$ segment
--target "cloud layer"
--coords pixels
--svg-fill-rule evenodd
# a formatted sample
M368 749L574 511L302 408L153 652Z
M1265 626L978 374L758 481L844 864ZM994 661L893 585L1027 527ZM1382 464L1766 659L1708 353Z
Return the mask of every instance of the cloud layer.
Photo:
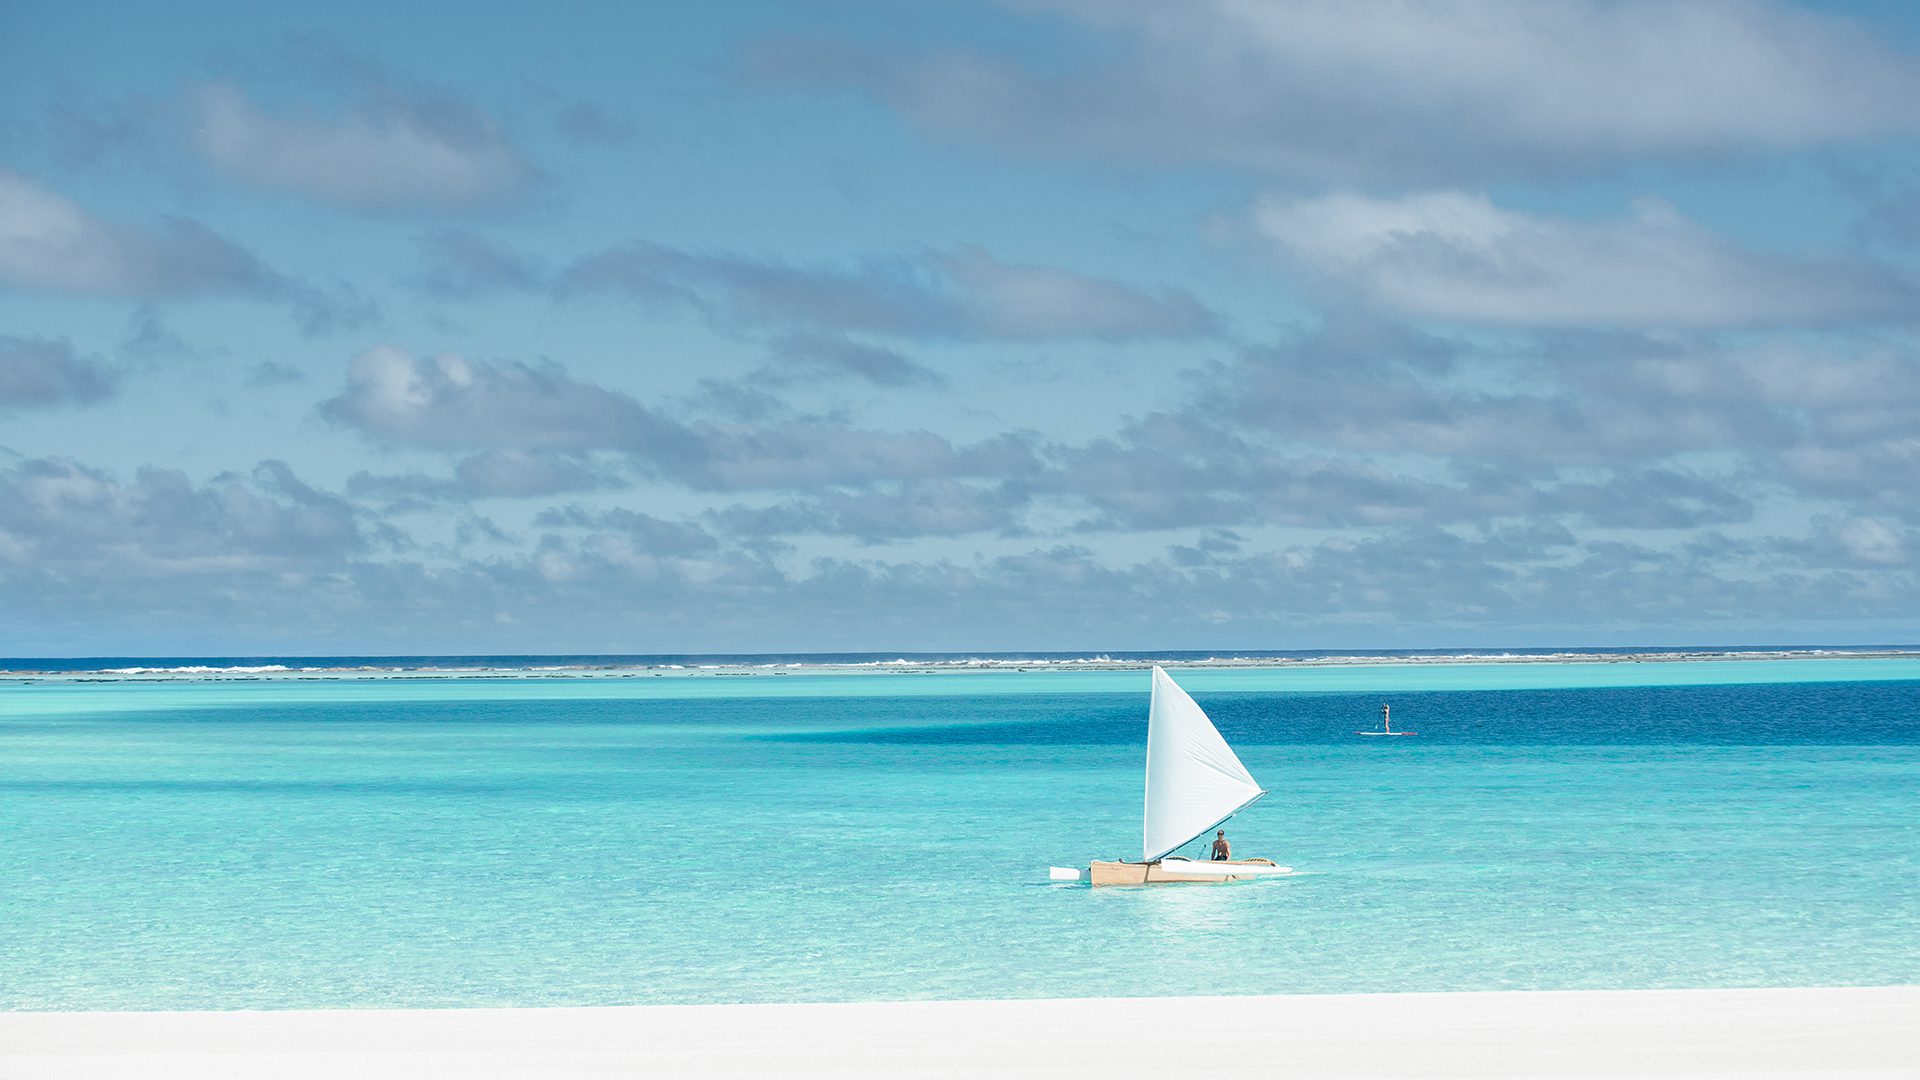
M114 392L117 381L116 372L78 356L67 342L0 335L0 409L89 404L106 398Z
M998 340L1185 338L1205 336L1216 328L1216 316L1186 293L1171 288L1139 286L1051 267L1005 263L976 248L872 260L855 268L795 265L777 260L726 254L701 254L649 244L638 244L585 257L561 276L560 287L567 292L613 292L646 302L685 304L725 324L760 324L905 337Z
M235 182L360 211L469 210L501 205L523 195L535 177L534 169L492 116L450 99L383 90L364 103L333 116L305 111L268 112L231 83L214 83L201 88L194 98L196 147L213 167Z
M1456 0L1332 6L1301 0L1267 3L1217 0L1174 7L1145 0L1020 0L1008 7L1071 21L1102 40L1089 59L1062 69L974 51L884 55L810 43L769 43L760 54L763 68L776 74L866 87L932 132L979 139L1031 155L1077 154L1140 164L1202 164L1337 181L1417 182L1471 177L1549 175L1650 157L1688 159L1821 146L1920 128L1920 78L1912 58L1859 23L1770 2Z
M234 30L189 2L181 16L124 11L129 40L207 40L141 67L83 49L20 56L21 94L0 105L0 629L7 653L174 641L193 649L383 650L1193 647L1908 638L1920 633L1920 282L1913 247L1920 136L1919 18L1887 5L1835 9L1758 0L1449 0L1335 6L1301 0L982 0L962 17L928 5L854 5L808 22L822 38L796 42L773 13L686 11L664 37L649 18L609 9L589 36L523 12L487 16L515 30L510 65L473 35L387 35L318 10L314 37Z
M17 174L0 168L0 283L35 290L148 298L214 293L262 293L277 290L281 281L254 256L192 219L174 217L152 227L106 221L85 211L78 204Z
M1687 220L1662 201L1642 200L1628 218L1580 223L1500 209L1485 196L1456 192L1430 192L1398 198L1372 198L1346 192L1304 199L1266 199L1255 211L1256 229L1307 269L1357 289L1372 301L1405 314L1442 319L1511 324L1717 326L1814 324L1911 317L1920 290L1908 276L1861 261L1784 257L1740 249Z

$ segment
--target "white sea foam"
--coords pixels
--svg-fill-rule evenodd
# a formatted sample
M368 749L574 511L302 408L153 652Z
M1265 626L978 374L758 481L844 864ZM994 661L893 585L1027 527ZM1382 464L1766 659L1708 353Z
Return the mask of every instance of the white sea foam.
M217 667L202 665L191 665L171 667L134 667L105 669L100 673L128 675L171 674L213 675L218 674L260 674L292 671L289 666L275 665Z
M1142 670L1157 664L1173 668L1316 668L1358 666L1428 667L1469 664L1621 664L1669 662L1920 658L1920 650L1912 646L1765 649L1596 651L1567 650L1535 653L1507 651L1435 651L1419 654L1364 653L1312 655L1234 654L1115 657L1107 653L1078 656L968 656L843 659L825 656L813 660L772 662L714 656L706 664L646 663L642 657L625 662L561 664L477 664L403 662L408 658L367 659L335 666L266 664L252 665L143 665L81 670L41 669L25 661L6 666L6 674L56 678L107 677L162 679L206 679L289 676L312 678L505 677L586 678L620 676L630 672L679 673L688 676L807 673L823 674L1029 671L1082 672Z

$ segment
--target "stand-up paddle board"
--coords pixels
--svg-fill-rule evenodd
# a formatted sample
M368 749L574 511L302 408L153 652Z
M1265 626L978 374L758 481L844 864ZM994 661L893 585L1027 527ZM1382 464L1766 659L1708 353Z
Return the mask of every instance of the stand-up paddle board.
M1390 705L1384 703L1382 707L1383 715L1383 729L1376 731L1356 731L1355 735L1368 736L1413 736L1418 732L1406 731L1391 731L1390 712Z

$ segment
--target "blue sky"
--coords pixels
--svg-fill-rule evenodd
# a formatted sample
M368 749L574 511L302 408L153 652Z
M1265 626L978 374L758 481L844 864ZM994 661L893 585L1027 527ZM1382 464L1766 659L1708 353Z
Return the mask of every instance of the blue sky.
M850 1L799 5L336 5L294 13L260 4L0 5L0 655L1315 647L1920 641L1920 342L1920 24L1904 5L1738 3L1167 4L1070 0L900 4Z

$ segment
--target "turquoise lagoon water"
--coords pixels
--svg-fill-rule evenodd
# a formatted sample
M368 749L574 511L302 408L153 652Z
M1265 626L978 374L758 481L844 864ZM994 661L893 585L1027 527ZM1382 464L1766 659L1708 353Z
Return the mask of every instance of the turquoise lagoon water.
M0 686L0 1009L136 1009L559 1005L1051 996L1920 983L1920 661L1842 659L1673 663L1409 665L1177 672L1273 794L1229 826L1237 851L1274 857L1302 871L1280 882L1100 890L1046 883L1046 866L1137 853L1147 676L1139 671L551 679L350 679L159 683L49 679ZM1363 740L1384 698L1416 739Z

